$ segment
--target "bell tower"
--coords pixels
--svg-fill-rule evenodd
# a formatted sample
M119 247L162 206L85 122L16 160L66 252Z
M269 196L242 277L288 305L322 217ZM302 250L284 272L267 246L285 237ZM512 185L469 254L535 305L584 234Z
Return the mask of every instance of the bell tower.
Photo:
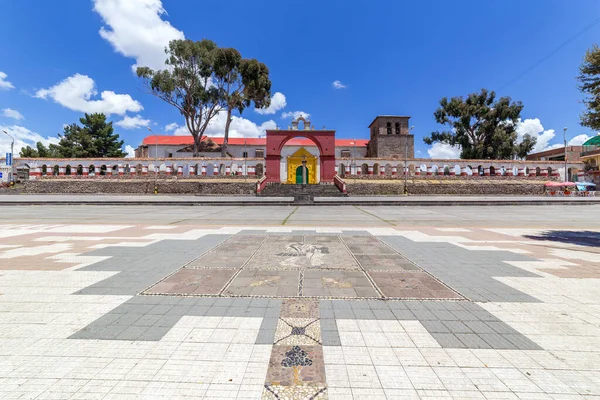
M410 133L409 122L410 116L394 116L389 115L385 116L377 116L369 126L370 132L370 139L368 153L369 157L393 157L404 158L405 154L408 153L408 159L414 158L414 135Z

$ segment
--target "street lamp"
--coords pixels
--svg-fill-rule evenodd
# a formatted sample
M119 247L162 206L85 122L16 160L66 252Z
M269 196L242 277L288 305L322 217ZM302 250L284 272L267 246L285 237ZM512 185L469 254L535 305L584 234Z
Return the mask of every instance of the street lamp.
M247 147L247 141L245 138L244 143L244 174L245 180L246 180L248 176L247 163L248 154Z
M155 178L154 193L157 194L158 192L157 182L158 172L158 135L154 134L154 132L152 131L151 127L147 126L148 131L151 133L155 135L156 139L155 152L155 167L154 165L155 173Z
M407 163L408 157L408 142L410 134L414 129L414 126L411 126L410 131L407 135L406 139L405 140L405 150L404 171L404 195L408 195L407 181L408 173Z
M566 133L568 129L569 128L565 127L563 128L564 138L564 179L566 183L568 179L567 164L567 146Z
M351 155L350 168L350 174L351 176L353 172L352 169L354 166L354 175L356 175L356 159L357 155L356 150L356 139L352 139L354 140L350 143L353 145L353 154ZM345 170L344 173L345 175Z
M5 130L2 132L11 138L11 153L10 151L11 157L11 176L9 177L12 184L13 178L13 170L14 156L13 152L14 146L14 138Z

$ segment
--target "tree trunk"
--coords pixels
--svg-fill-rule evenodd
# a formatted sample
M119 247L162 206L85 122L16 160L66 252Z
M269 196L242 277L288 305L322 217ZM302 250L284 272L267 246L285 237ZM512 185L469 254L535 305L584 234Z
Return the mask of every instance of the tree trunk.
M227 113L227 118L225 128L224 137L221 154L221 157L226 157L227 151L228 140L229 130L231 122L231 116L232 112L231 108L228 108Z
M202 136L200 135L196 135L198 136L194 136L193 153L192 157L198 157L200 149Z

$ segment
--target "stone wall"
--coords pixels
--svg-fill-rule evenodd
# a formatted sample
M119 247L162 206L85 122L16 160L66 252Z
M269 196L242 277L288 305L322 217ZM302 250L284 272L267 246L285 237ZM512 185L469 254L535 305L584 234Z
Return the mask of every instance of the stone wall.
M414 135L397 135L393 134L391 135L380 135L377 139L377 152L374 157L390 157L397 156L401 158L405 158L406 148L406 141L408 141L408 158L414 158Z
M407 186L409 194L416 195L540 195L544 193L544 186L543 181L527 181L509 180L497 182L495 181L473 180L466 181L456 180L452 181L434 180L429 179L427 180L421 180L409 181ZM381 196L400 195L404 193L404 187L403 182L375 181L370 182L346 180L347 189L349 196Z
M430 175L408 176L408 182L415 181L450 181L452 182L461 181L465 183L478 182L487 182L494 181L491 183L506 181L513 182L533 181L529 183L555 181L562 181L559 177L532 176L530 177L506 176L497 175L493 176L478 176L480 175L462 176ZM383 175L361 175L359 176L348 176L343 179L347 182L358 181L393 181L392 184L403 184L404 180L404 177L400 175L393 176ZM379 166L386 167L383 164Z
M103 179L99 180L89 180L52 179L48 180L24 181L23 193L52 194L70 193L75 194L150 194L154 192L154 180L143 180L139 179L131 180L122 179L116 180ZM158 193L167 194L172 194L226 195L254 195L256 181L232 180L223 181L209 180L205 181L193 180L158 180Z
M392 116L377 116L370 126L370 140L368 153L370 157L383 158L397 156L405 157L407 141L408 141L408 158L414 158L414 135L410 135L409 121L410 117ZM396 135L396 124L399 124L400 132ZM391 132L389 135L387 126L388 122L390 124Z
M418 195L543 195L545 180L503 179L430 179L412 179L408 181L409 194ZM24 181L22 193L53 194L69 193L76 194L151 194L154 190L154 180L137 179L133 180L119 179L112 180L106 179L93 180L79 179L75 180L69 179L44 179L33 181ZM158 180L158 192L162 194L179 194L217 196L222 195L254 195L256 184L255 180L235 180L231 179L221 180L180 179L176 180ZM403 194L404 185L402 180L361 180L345 179L349 196L386 196Z

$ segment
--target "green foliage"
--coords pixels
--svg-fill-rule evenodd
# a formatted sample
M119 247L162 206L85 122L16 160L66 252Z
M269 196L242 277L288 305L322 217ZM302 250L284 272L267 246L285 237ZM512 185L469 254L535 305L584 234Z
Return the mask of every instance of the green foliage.
M50 144L49 149L46 151L43 147L40 152L40 143L38 143L38 152L40 157L44 157L42 153L49 154L54 157L75 158L93 158L112 157L119 158L128 155L121 150L124 142L119 140L119 135L114 133L113 129L112 122L106 122L106 115L99 113L87 114L80 120L81 126L75 123L64 127L64 133L59 135L60 140L58 144Z
M38 153L37 149L33 148L29 146L26 146L20 150L19 156L23 158L35 158L39 157L39 153ZM40 142L37 143L41 144Z
M62 157L58 151L57 145L51 144L48 148L41 142L37 142L35 148L29 146L25 146L27 147L21 149L20 153L20 157L39 158L57 158Z
M40 158L56 158L60 157L56 148L56 145L52 145L52 144L48 147L44 146L42 142L36 142L36 147L38 154Z
M585 104L586 109L581 116L581 125L596 130L600 130L600 49L596 44L592 48L587 51L580 69L580 74L578 78L580 83L579 88L585 96L583 103Z
M197 156L201 149L204 134L211 120L216 117L221 110L227 110L227 117L222 155L226 155L229 130L233 110L237 110L240 114L253 103L257 109L270 105L271 84L268 67L254 59L243 59L238 50L231 48L218 48L214 42L204 39L197 42L189 40L175 40L170 42L166 51L167 57L166 64L168 69L155 71L147 67L138 67L137 74L151 94L176 108L185 119L187 128L194 139L193 155Z
M176 108L185 119L187 127L194 139L193 154L197 157L204 133L209 123L218 113L222 109L219 88L212 83L217 46L214 42L205 39L196 43L190 40L175 40L170 42L166 52L168 57L166 61L168 69L155 71L147 67L137 67L137 74L151 94Z
M221 154L223 158L227 153L227 147L232 111L237 110L240 114L254 102L255 108L268 107L270 103L271 89L271 82L269 76L269 71L265 64L261 63L254 59L243 59L238 50L231 48L220 48L215 51L214 66L214 83L219 89L219 94L222 107L227 111L227 117Z
M512 159L516 157L523 158L533 149L536 139L527 134L519 144L516 129L523 106L521 102L512 102L508 96L496 100L495 92L482 89L480 93L470 94L465 100L461 97L455 97L449 100L445 98L441 99L440 106L434 113L437 123L450 126L451 130L434 132L428 137L424 138L424 142L430 145L436 142L462 146L461 159Z

